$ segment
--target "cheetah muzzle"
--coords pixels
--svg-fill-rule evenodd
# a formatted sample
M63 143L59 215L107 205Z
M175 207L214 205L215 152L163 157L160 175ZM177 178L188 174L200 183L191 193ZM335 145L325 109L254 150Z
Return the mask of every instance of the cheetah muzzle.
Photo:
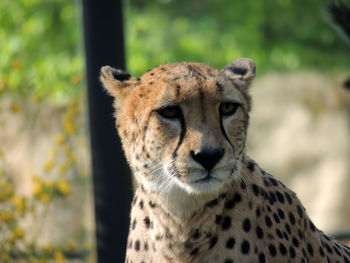
M350 249L325 235L314 226L294 192L267 173L246 155L245 149L251 99L249 93L250 83L255 76L255 62L246 58L241 58L229 64L220 71L205 64L185 62L161 65L147 72L140 78L133 77L129 73L106 66L101 69L101 80L108 93L114 97L116 124L128 162L138 185L133 200L126 258L125 262L130 263L196 262L205 263L260 262L293 262L304 263L337 262L350 263Z

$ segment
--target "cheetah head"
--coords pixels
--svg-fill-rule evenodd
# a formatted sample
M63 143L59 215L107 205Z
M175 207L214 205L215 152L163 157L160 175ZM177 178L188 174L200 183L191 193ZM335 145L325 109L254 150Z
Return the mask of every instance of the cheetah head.
M220 71L205 64L195 63L178 63L161 65L147 72L140 78L136 78L121 70L117 70L107 66L103 67L101 71L101 80L108 93L114 97L116 124L123 146L124 151L138 183L142 184L146 189L159 193L166 193L169 189L174 187L183 192L191 195L216 194L236 180L239 176L245 152L245 145L250 106L250 98L248 94L248 87L255 74L255 65L253 61L244 57L229 64Z

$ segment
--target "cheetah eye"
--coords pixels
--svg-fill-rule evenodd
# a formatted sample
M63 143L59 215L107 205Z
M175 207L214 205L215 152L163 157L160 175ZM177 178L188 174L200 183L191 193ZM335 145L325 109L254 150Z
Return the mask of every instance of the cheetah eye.
M229 116L235 114L237 110L240 105L241 104L230 102L223 102L219 107L219 112L221 116Z
M163 118L170 119L178 119L182 116L182 112L180 107L178 106L167 106L163 108L157 110L157 113L163 117Z

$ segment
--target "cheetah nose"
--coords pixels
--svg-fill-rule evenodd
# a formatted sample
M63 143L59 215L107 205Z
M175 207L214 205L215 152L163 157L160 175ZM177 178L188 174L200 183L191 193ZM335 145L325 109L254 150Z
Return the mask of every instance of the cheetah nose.
M212 170L224 154L224 149L217 148L215 149L203 148L198 151L199 152L195 152L192 150L190 151L191 157L197 162L203 166L208 172Z

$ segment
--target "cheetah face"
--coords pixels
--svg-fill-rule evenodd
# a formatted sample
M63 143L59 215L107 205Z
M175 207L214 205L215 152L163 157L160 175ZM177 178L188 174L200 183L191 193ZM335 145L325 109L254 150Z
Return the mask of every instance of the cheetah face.
M255 63L248 59L240 59L228 64L221 72L204 64L194 63L181 63L161 65L146 73L139 79L133 78L127 73L107 67L103 67L101 79L107 90L115 97L116 119L118 130L122 140L124 150L138 182L142 184L151 191L165 193L175 187L187 193L196 195L217 193L238 178L244 152L250 105L247 90L249 83L255 75Z

